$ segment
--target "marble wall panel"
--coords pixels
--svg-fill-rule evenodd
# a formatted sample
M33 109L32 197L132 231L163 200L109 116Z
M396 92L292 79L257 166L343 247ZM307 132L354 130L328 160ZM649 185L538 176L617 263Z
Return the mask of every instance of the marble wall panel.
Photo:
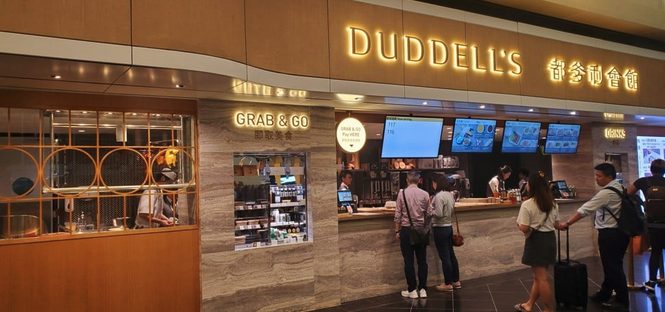
M383 218L341 222L339 243L340 255L340 279L343 302L379 295L397 293L404 288L406 283L403 271L403 262L398 242L394 235L394 224L391 216ZM524 240L523 234L516 229L517 208L459 212L460 230L465 238L465 245L454 249L460 265L461 280L509 272L526 268L521 262ZM598 254L594 226L584 218L580 223L575 225L570 233L571 237L570 255L573 260ZM433 240L427 251L429 272L428 285L433 285L444 282L441 264ZM561 218L568 218L580 206L582 202L560 204ZM565 237L561 247L565 248Z
M339 259L337 210L330 202L336 202L335 132L334 109L298 106L281 106L257 103L237 103L214 101L199 101L199 134L201 255L202 311L218 311L230 308L241 311L305 311L313 308L338 305L340 301L339 288ZM259 153L282 152L307 152L307 177L310 241L305 243L240 251L236 251L233 241L234 231L233 184L233 152ZM307 115L312 123L305 129L288 129L292 135L291 140L269 140L256 138L254 128L238 127L233 118L237 112L270 113L289 115Z

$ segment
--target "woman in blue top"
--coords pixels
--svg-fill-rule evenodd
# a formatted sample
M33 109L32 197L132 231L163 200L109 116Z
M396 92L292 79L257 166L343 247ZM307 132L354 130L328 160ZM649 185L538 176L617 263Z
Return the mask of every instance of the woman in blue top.
M436 193L432 201L434 208L432 223L432 229L435 243L442 266L444 277L444 283L435 287L438 291L450 291L461 288L459 273L459 265L453 249L452 240L453 229L452 224L452 216L454 212L454 200L448 180L446 176L442 175L432 182Z

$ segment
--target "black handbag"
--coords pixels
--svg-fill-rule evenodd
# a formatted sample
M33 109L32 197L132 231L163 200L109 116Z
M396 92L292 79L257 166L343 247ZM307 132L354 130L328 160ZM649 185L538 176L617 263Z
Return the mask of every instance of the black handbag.
M410 242L412 246L429 246L430 231L423 226L414 226L410 215L410 211L408 205L405 194L404 189L402 192L410 224Z

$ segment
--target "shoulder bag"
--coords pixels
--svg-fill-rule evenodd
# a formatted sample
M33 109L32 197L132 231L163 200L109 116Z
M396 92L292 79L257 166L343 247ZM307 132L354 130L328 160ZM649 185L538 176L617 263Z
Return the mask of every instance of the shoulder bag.
M425 246L429 245L429 241L430 233L429 229L426 229L424 225L422 226L414 226L410 215L410 211L405 194L405 190L402 190L403 197L406 209L410 224L410 241L411 245L416 246Z
M540 228L548 218L549 214L547 211L546 216L542 222L535 228L529 227L529 228L525 233L524 231L525 238L529 238L531 236L532 232Z
M454 211L457 233L453 233L452 238L452 242L453 246L458 247L463 246L464 244L464 238L460 232L459 229L459 225L457 215L458 214Z

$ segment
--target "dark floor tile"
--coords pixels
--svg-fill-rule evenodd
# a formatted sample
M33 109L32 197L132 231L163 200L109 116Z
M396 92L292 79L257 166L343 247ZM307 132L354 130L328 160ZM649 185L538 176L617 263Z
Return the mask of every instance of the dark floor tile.
M428 288L428 299L414 299L402 298L398 292L391 294L344 303L339 307L317 310L325 312L378 311L436 311L459 312L482 312L486 311L503 312L514 312L514 304L527 301L533 280L532 271L528 268L513 272L500 274L468 280L462 280L462 288L451 292L440 292L435 290L434 285ZM631 312L665 312L665 285L656 289L655 293L650 294L642 290L634 290L630 291ZM591 257L582 259L574 259L587 264L588 272L589 294L593 294L599 289L603 279L603 271L599 257ZM640 285L647 277L647 266L649 254L635 258L635 284ZM609 312L598 303L588 302L587 312ZM553 267L548 270L550 286L554 295L554 288ZM576 309L566 309L559 307L556 311L580 311ZM542 311L536 306L533 311L537 312Z

